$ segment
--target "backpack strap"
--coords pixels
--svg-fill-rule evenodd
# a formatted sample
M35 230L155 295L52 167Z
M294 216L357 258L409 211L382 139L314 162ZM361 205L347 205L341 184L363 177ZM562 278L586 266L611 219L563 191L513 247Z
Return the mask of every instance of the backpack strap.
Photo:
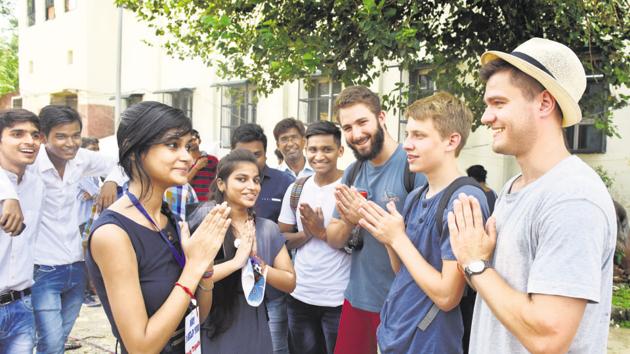
M445 189L441 197L436 210L436 220L435 225L437 228L440 241L442 240L443 232L443 214L453 194L460 188L469 185L479 188L483 192L482 188L477 181L470 177L464 176L456 179ZM438 307L433 303L427 314L420 321L417 326L419 329L424 330L430 325L440 311ZM428 183L426 184L414 199L415 204L422 194L428 187ZM468 285L466 285L464 295L468 294ZM410 205L409 209L411 209Z
M410 171L409 163L405 160L405 164L403 180L404 186L408 194L414 190L416 173ZM353 185L359 172L360 172L365 162L361 160L357 160L350 168L346 182L349 187Z
M436 217L436 226L441 240L442 236L443 229L442 227L443 221L443 215L453 194L459 189L464 186L470 185L479 189L483 192L483 189L476 180L470 177L466 176L462 176L453 181L445 190L441 198L437 207L435 215L439 217L442 222L438 223Z
M404 178L404 185L408 195L410 193L414 190L415 185L415 181L416 173L410 171L410 167L408 161L405 161Z
M346 180L346 186L351 187L354 183L358 174L363 167L364 163L366 162L362 160L358 160L350 167L350 171Z
M297 179L294 184L290 194L290 206L292 210L294 215L296 215L296 211L298 206L299 201L304 185L310 176L305 176L307 177L302 177Z

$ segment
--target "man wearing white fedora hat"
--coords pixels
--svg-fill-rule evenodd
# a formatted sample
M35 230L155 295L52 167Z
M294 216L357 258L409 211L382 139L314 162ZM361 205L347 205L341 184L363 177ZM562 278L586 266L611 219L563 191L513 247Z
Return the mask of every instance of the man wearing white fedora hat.
M471 334L470 353L515 353L538 352L606 353L612 291L612 267L615 244L616 224L613 203L602 181L594 171L577 157L571 155L565 146L562 128L578 123L582 117L578 102L587 86L585 72L576 54L566 46L550 40L533 38L520 45L511 53L488 51L481 56L481 77L487 83L484 99L487 106L481 121L492 129L494 152L515 156L522 172L508 181L500 194L492 217L484 227L478 201L461 194L448 218L452 249L469 282L478 292Z

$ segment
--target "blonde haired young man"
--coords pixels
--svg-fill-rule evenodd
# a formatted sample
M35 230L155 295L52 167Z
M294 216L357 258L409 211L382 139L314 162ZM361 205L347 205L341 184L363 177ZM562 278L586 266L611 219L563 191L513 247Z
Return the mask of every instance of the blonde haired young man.
M376 332L381 353L462 353L463 324L458 306L465 287L465 280L459 269L449 241L446 216L458 194L465 193L482 200L483 215L487 218L488 212L483 191L477 186L466 184L467 179L457 166L457 157L465 143L471 128L472 114L465 105L449 93L440 92L417 101L408 107L405 115L408 121L406 128L407 136L403 145L412 172L423 173L429 184L410 193L405 202L403 213L399 213L393 202L387 203L387 211L372 202L365 203L360 210L362 218L359 223L387 248L392 268L397 273L381 312L381 323Z

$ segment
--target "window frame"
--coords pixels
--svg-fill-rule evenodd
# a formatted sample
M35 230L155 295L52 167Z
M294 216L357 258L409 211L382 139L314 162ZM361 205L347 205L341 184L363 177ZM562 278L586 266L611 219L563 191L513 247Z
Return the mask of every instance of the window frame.
M66 106L78 111L78 95L76 92L68 91L63 91L59 92L49 94L50 100L50 105L57 105Z
M27 0L26 9L27 7L27 23L29 27L32 26L36 24L36 1L34 0Z
M242 124L251 123L256 123L257 117L257 110L258 98L256 90L256 86L246 80L242 81L235 81L223 83L216 85L220 92L220 131L219 135L220 147L230 149L231 147L231 137L235 129ZM229 102L226 102L227 95L225 90L239 90L242 101L234 100L231 93L229 95ZM245 117L233 113L245 110ZM230 111L229 117L223 113ZM228 137L226 142L224 135Z
M407 105L409 105L418 99L429 96L437 91L437 86L435 81L430 74L432 68L428 65L420 65L407 70L408 80ZM405 140L405 132L407 120L399 109L398 126L398 142L401 143ZM426 77L428 80L428 85L433 86L430 88L426 87L422 87L415 93L413 87L422 80L419 77ZM417 81L411 79L415 77L418 77Z
M187 117L192 120L193 116L193 103L194 89L190 88L179 88L181 89L159 91L155 93L162 94L162 103L166 104L172 107L182 110ZM176 95L186 95L185 99L187 100L186 107L181 106L182 99L180 96L176 99ZM169 94L170 102L165 99ZM175 105L174 102L178 102L178 105Z
M77 7L77 0L64 0L64 8L65 12L69 12L75 10Z
M55 1L53 0L45 0L44 3L45 20L47 21L54 20L56 17Z
M311 117L311 105L315 105L314 112L319 112L319 106L322 101L327 101L328 106L327 110L328 120L333 122L333 112L334 102L336 98L343 89L343 84L327 76L315 75L309 79L311 85L306 84L304 81L298 83L298 106L297 119L302 121L307 124L322 120L321 117ZM320 84L328 82L328 93L322 95L319 90ZM302 104L306 104L306 117L301 117L301 111ZM315 95L311 96L311 89L315 89ZM306 97L302 97L303 91L306 93ZM334 87L338 84L338 88L337 92Z
M132 93L121 97L124 102L125 106L124 109L126 109L138 103L142 102L144 98L144 94L142 93Z
M580 101L580 105L583 117L581 121L573 126L564 128L563 130L565 138L565 142L568 150L573 154L599 154L606 153L607 137L604 131L596 128L595 124L598 116L602 116L607 114L609 107L604 101L599 112L588 112L584 105L586 98L589 93L589 89L593 89L588 85L601 85L602 94L606 94L610 95L610 88L602 74L590 74L586 75L587 81L587 87L585 92ZM584 147L580 148L579 143L582 136L580 127L588 127L593 126L595 133L590 134L597 134L597 138L601 140L601 144L594 147ZM573 142L567 141L571 135ZM591 94L596 95L597 91Z

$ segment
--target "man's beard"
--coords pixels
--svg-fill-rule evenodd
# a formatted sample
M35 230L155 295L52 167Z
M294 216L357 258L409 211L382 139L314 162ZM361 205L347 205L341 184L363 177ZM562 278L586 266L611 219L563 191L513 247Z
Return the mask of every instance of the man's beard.
M366 154L362 154L355 148L353 144L348 144L352 151L356 159L360 161L368 161L373 159L382 151L384 143L384 132L383 128L379 125L377 125L377 129L376 133L371 136L371 143L370 151Z

